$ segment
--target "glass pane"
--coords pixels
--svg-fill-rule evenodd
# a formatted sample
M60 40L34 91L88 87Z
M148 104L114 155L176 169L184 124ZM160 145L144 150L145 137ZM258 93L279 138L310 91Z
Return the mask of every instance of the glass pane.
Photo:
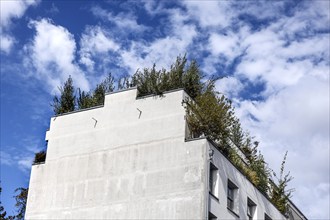
M228 196L232 201L234 197L233 193L233 189L228 188Z
M227 202L227 207L232 210L233 210L233 204L234 206L232 199L231 201L228 197Z

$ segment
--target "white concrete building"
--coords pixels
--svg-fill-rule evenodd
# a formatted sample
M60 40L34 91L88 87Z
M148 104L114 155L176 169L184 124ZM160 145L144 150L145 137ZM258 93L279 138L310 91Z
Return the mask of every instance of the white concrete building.
M136 99L137 90L133 89L112 93L105 96L104 106L74 112L51 118L50 128L46 135L48 145L46 163L32 166L26 214L26 219L286 219L266 197L240 172L232 164L212 143L205 139L186 140L185 110L181 102L187 95L182 89L166 93L163 97L151 96ZM291 214L296 219L306 219L295 206Z

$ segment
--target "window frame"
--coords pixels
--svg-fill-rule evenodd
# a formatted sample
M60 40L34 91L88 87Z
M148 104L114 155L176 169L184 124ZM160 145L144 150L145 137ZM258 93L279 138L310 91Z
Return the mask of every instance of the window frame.
M214 214L209 211L208 214L208 220L217 220L217 218Z
M219 169L211 162L208 164L210 165L209 170L209 193L217 199L219 198L219 188L218 190L219 184Z
M266 212L264 215L264 219L267 220L272 220L272 219Z
M236 198L235 198L238 192L238 188L239 189L236 184L235 184L229 179L228 178L227 185L227 208L236 213L235 205L236 203Z
M247 201L247 212L248 220L253 220L255 213L256 207L256 203L254 203L248 196Z

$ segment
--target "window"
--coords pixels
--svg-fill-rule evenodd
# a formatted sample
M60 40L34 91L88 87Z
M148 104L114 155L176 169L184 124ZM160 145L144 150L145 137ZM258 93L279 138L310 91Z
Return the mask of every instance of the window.
M217 220L217 218L214 214L213 215L210 211L208 215L208 220Z
M247 212L248 220L253 220L254 214L256 209L256 205L249 197L247 200Z
M233 183L229 180L228 179L227 194L227 206L230 210L235 211L235 199L237 195L238 189L238 187Z
M265 213L265 220L272 220L272 218L268 215Z
M217 168L214 164L210 163L209 186L209 190L211 194L217 198L218 198L219 179L218 169Z

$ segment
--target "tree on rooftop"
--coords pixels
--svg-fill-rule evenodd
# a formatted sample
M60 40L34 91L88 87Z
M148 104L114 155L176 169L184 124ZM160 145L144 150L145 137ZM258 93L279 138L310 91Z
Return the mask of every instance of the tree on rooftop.
M104 104L105 94L106 93L114 91L115 87L114 86L114 77L113 77L110 72L108 75L101 83L97 84L93 92L88 92L82 91L78 88L78 96L77 101L78 109L83 109L92 107L102 105Z
M174 64L171 66L169 72L165 69L157 70L155 63L152 68L145 68L141 71L142 70L137 70L135 74L132 76L131 83L133 86L137 86L138 92L138 96L152 95L162 95L166 91L182 88L194 99L200 94L203 87L201 80L203 77L196 61L192 61L188 67L187 64L187 60L185 55L182 57L178 56Z
M234 107L229 99L215 90L215 81L218 79L211 79L203 82L204 75L202 74L196 61L191 61L188 67L186 56L179 56L168 71L165 69L157 70L155 64L150 68L146 68L139 70L130 78L125 78L118 81L117 89L128 88L132 86L137 86L138 93L138 97L149 95L162 95L167 91L181 88L185 90L190 97L183 101L187 113L186 118L189 129L193 137L199 137L203 135L216 143L218 147L240 171L244 173L251 182L260 190L265 193L271 193L271 199L281 212L284 208L291 193L286 190L286 184L291 180L289 175L283 176L282 170L278 188L269 187L270 171L266 164L262 155L257 148L259 143L253 140L248 133L243 131L240 121L235 115ZM93 92L89 92L79 91L79 95L77 101L78 105L78 109L81 109L103 104L105 93L110 92L114 90L114 78L110 75L105 80L98 84ZM62 110L62 93L65 93L66 83L61 91L61 98L54 98L54 106L60 106L56 109ZM245 160L238 154L238 150L242 151L245 156ZM233 147L232 142L237 148ZM284 163L282 163L283 168L284 170Z
M93 98L90 94L89 92L81 91L80 87L78 90L78 94L77 101L78 109L83 109L88 108L94 106Z
M95 90L94 88L93 97L94 104L95 106L99 105L103 105L104 103L105 93L112 92L114 91L114 77L113 77L110 72L107 77L99 84L97 84Z
M230 136L230 128L234 121L234 110L232 106L230 101L223 95L219 95L219 93L215 91L214 82L210 82L204 92L196 97L195 100L189 100L189 99L185 101L187 113L187 119L188 125L191 131L195 137L199 136L202 134L216 143L223 148L221 149L225 151L228 147L228 139Z
M286 213L287 209L287 205L290 198L294 190L292 189L288 189L288 184L293 178L290 174L290 172L286 173L287 174L284 173L286 160L288 151L286 152L283 159L283 160L281 164L279 177L274 171L273 174L274 178L276 179L277 183L273 182L271 182L270 198L271 200L275 205L282 213Z
M53 104L52 104L54 112L56 115L65 113L70 112L75 110L75 100L76 98L74 93L75 91L73 84L73 81L70 75L69 77L66 82L65 82L63 87L59 87L60 92L60 96L59 97L55 95L53 100Z
M44 150L42 151L41 151L37 153L35 153L35 155L33 163L36 164L40 163L45 162L46 156L46 151Z

